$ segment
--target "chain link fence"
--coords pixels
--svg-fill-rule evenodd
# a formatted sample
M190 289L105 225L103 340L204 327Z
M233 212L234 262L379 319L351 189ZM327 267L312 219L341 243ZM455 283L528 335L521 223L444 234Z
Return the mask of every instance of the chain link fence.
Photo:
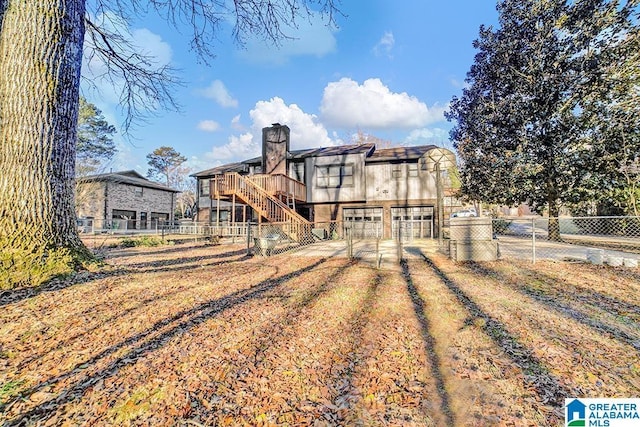
M498 257L503 258L523 258L535 261L539 259L549 259L571 261L586 261L598 264L621 265L637 267L640 256L640 217L577 217L543 218L536 217L528 219L496 219L492 221L493 238L498 242ZM484 239L488 236L470 236L470 238Z
M225 238L246 242L248 252L261 256L268 256L295 250L301 253L322 256L345 256L350 258L375 259L378 266L382 260L400 260L404 255L405 248L413 243L424 224L407 221L394 222L392 239L383 239L382 223L374 221L335 221L304 224L280 223L199 223L191 221L170 221L154 219L148 221L83 219L78 221L79 233L130 235L150 234L155 235L178 234ZM463 235L462 240L490 242L486 247L493 250L493 243L497 243L497 257L501 259L515 258L528 259L533 262L542 259L587 261L598 264L637 266L640 261L640 217L572 217L550 218L535 217L531 218L503 218L490 220L490 228L470 228L469 235ZM451 232L461 238L450 221L445 221L444 236L440 249L445 252L451 252Z
M302 226L297 226L287 223L274 223L252 224L248 227L247 246L248 251L260 256L270 256L295 250L298 255L327 256L339 256L351 258L374 260L378 266L382 260L383 251L382 236L382 224L364 224L356 222L332 221L330 222L317 222Z

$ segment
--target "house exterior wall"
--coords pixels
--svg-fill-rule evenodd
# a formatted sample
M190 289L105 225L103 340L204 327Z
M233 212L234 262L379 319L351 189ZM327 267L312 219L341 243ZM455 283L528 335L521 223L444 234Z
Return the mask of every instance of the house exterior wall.
M406 163L388 164L390 163L375 163L366 165L366 198L367 202L378 201L382 202L387 201L399 201L410 202L436 198L436 183L435 174L427 171L421 170L417 163L413 163L411 167L416 168L410 170L410 164ZM415 173L415 177L410 175Z
M343 202L364 201L366 196L365 159L365 153L353 154L334 156L310 157L305 160L305 174L307 193L307 203L314 203ZM325 187L318 185L318 169L322 167L333 166L341 166L339 165L353 166L353 183L348 185L343 185L339 187L333 187L329 186Z
M76 194L76 212L78 218L89 218L104 219L105 207L105 188L106 182L89 182L78 184Z

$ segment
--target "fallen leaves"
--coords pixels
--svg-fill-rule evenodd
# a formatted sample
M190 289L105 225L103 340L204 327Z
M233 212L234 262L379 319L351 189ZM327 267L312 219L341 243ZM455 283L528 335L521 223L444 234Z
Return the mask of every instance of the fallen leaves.
M613 269L589 265L568 275L559 263L522 264L504 261L482 265L456 264L435 254L429 261L409 260L406 270L379 270L345 259L306 258L289 255L248 259L242 245L210 246L191 244L165 248L119 249L106 253L110 268L38 293L3 294L0 315L0 422L9 424L76 425L301 425L470 425L554 425L561 419L561 408L556 404L562 393L589 396L629 397L640 393L640 367L635 340L640 340L639 286L633 273L618 275Z

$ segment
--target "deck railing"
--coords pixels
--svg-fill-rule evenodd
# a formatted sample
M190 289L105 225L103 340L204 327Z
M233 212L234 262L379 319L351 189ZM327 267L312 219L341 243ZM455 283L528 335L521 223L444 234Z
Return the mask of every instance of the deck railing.
M260 174L256 175L251 175L246 178L255 183L271 195L280 196L287 196L291 197L297 201L306 201L306 186L302 183L283 174Z
M227 173L211 179L211 193L215 198L219 195L234 195L253 208L258 214L269 222L292 224L290 237L298 242L306 234L310 233L310 223L304 218L278 198L276 192L282 190L296 181L282 175L274 175L272 179L267 179L268 175L259 175L258 181L235 173ZM269 191L259 184L261 183L268 187Z
M302 183L285 175L279 174L272 175L266 174L262 174L246 176L242 176L236 173L228 173L211 178L211 193L214 197L218 194L223 195L232 195L237 189L232 186L240 182L231 176L238 176L250 181L262 189L271 196L289 198L296 201L306 201L306 186Z

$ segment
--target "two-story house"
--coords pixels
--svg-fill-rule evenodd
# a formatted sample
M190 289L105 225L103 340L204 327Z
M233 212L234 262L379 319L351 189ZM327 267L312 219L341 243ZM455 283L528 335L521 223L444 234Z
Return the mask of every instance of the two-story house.
M78 178L76 188L76 212L83 225L89 224L92 229L123 229L130 230L150 228L159 222L169 221L173 220L176 201L176 195L178 191L156 182L151 181L131 169L130 171L114 172L94 175Z
M289 150L289 127L277 124L263 129L263 156L194 173L198 183L198 221L205 221L213 224L252 221L305 221L317 223L331 221L349 222L359 234L389 238L393 235L402 222L409 223L414 237L434 237L438 226L438 201L443 209L442 218L459 205L451 195L449 172L455 165L455 156L451 151L431 145L406 147L378 148L372 143L299 150Z

